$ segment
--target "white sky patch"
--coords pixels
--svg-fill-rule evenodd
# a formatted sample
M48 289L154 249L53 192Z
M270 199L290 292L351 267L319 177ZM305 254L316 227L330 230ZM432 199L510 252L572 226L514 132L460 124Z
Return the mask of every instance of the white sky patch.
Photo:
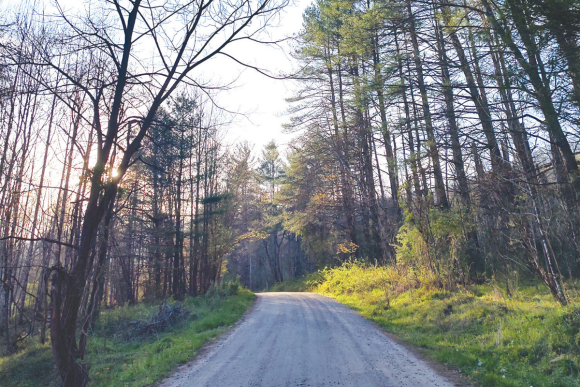
M282 125L290 120L285 113L288 106L285 99L293 96L296 81L271 79L249 68L244 68L225 56L220 56L201 69L204 77L226 83L237 78L233 89L218 93L219 105L229 110L241 113L228 129L225 140L230 146L246 140L255 145L256 152L273 139L283 150L295 135L283 133ZM240 42L226 49L226 52L242 62L265 70L274 75L278 75L282 72L289 73L297 69L297 63L291 56L291 46L289 42L278 47L247 42ZM289 5L280 16L279 25L269 28L271 39L276 40L296 34L302 29L302 13L311 4L311 0L296 0L293 4Z
M202 83L210 86L227 85L232 83L230 89L218 92L214 100L225 110L238 113L232 123L228 125L225 140L226 146L233 146L237 143L247 141L254 145L258 155L265 144L274 139L281 148L283 154L287 145L296 135L283 133L282 125L290 120L286 113L288 105L285 99L293 96L293 91L296 87L295 81L271 79L250 68L246 68L225 55L219 55L202 65L191 74L194 79L199 79ZM244 40L228 45L224 51L241 62L260 68L273 75L290 74L298 68L298 62L292 58L292 44L290 40L277 46L261 44ZM313 0L291 0L290 4L274 19L270 21L270 25L256 37L262 40L275 41L298 34L302 28L302 14ZM58 4L67 13L87 5L77 0L49 0L44 4L50 7ZM3 5L9 9L17 4L19 0L7 0ZM36 8L37 13L42 7L40 2Z

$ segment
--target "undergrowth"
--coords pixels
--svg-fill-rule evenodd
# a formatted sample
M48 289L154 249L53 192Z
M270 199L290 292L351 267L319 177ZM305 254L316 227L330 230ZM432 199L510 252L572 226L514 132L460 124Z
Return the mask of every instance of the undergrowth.
M100 316L93 333L88 340L86 362L90 367L89 371L90 379L89 386L101 387L127 386L134 387L151 385L170 373L173 368L192 359L201 346L221 334L238 320L256 298L249 290L239 289L237 284L227 284L220 287L213 288L204 296L186 299L183 303L169 301L163 304L174 307L178 305L182 318L173 320L171 324L161 329L140 334L141 329L131 329L132 326L142 326L143 322L155 321L154 316L159 313L160 307L158 303L148 305L144 303L134 306L117 308L103 312ZM0 358L0 387L22 386L58 386L60 382L53 363L50 345L30 341L26 349L12 356Z
M468 288L442 289L434 279L401 268L372 267L359 264L347 264L341 267L324 270L314 276L302 278L301 285L292 283L292 288L325 294L354 309L386 330L395 334L406 342L419 347L431 358L458 368L476 382L484 386L548 386L568 387L579 386L580 342L580 308L576 299L565 308L554 301L548 289L536 284L520 285L509 298L503 289L495 282ZM280 290L287 290L280 284Z
M306 275L302 277L297 278L293 280L288 280L274 284L273 286L263 291L266 292L308 292L313 290L323 279L321 272L315 272Z

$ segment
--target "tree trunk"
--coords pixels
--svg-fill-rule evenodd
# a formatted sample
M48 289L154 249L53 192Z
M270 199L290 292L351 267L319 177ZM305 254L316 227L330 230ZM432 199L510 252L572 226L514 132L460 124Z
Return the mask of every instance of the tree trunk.
M417 82L421 96L424 122L428 140L428 147L430 152L430 156L433 164L433 173L435 181L435 191L438 205L443 208L448 208L449 206L440 163L439 153L433 127L426 86L425 86L422 63L420 56L419 46L415 24L415 19L411 5L411 0L406 0L407 12L409 16L409 30L413 47L413 55L417 77Z
M562 154L569 180L573 187L576 195L576 200L580 200L580 179L577 161L559 121L557 112L552 99L552 92L549 84L545 83L540 74L539 65L537 60L538 50L526 20L524 10L519 7L514 0L508 0L507 4L510 8L514 16L514 23L526 48L528 58L527 61L523 54L515 43L511 34L497 19L488 1L489 0L481 0L487 17L490 21L494 29L501 37L503 41L510 49L518 62L528 76L529 80L533 87L535 97L544 116L546 124L546 129L551 135L555 144L559 147Z

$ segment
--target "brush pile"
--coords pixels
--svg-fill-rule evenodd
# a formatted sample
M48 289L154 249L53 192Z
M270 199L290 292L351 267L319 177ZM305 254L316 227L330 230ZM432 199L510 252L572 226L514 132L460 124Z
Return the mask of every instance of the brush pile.
M159 307L157 313L154 314L150 320L129 321L126 332L126 339L129 340L154 334L159 333L187 319L191 313L188 309L184 308L182 304L170 305L164 302Z

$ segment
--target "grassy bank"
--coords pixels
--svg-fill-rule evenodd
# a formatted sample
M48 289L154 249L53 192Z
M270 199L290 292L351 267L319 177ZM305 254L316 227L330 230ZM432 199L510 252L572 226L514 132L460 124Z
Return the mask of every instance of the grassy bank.
M497 284L491 283L466 289L442 290L421 279L394 269L347 265L340 268L324 271L291 284L290 289L281 284L276 290L310 290L330 296L354 309L386 330L395 334L406 342L419 347L431 358L458 368L473 380L484 386L579 386L580 342L580 309L577 300L567 307L562 307L554 301L547 289L539 285L522 286L509 298Z
M149 386L170 373L174 367L193 358L200 347L226 330L237 321L253 302L255 297L251 292L235 288L212 291L204 297L188 298L181 304L180 313L181 317L165 329L153 332L144 329L159 310L159 304L148 305L142 304L136 306L119 308L102 313L88 344L87 364L90 364L90 386L112 387L117 386ZM29 347L13 356L0 358L0 386L6 387L19 386L59 386L59 381L52 360L50 346L37 343L29 343ZM168 307L175 307L176 302L169 302Z

